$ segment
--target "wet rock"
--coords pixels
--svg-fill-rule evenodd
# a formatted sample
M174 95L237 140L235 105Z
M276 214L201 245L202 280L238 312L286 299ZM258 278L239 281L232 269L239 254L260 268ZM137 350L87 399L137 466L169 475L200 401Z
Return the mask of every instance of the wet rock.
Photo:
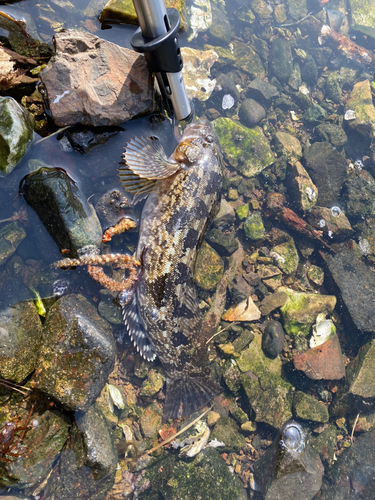
M318 190L305 169L301 163L297 160L288 170L288 182L293 200L301 211L308 211L316 204L318 195Z
M334 238L335 241L341 241L345 240L353 234L353 230L344 212L336 207L329 208L316 206L308 213L307 220L309 224L310 224L318 230L323 232L323 235L327 238Z
M36 425L27 431L22 441L22 448L28 452L21 453L17 460L11 460L8 462L0 461L1 484L7 486L11 486L17 490L21 490L35 485L47 477L66 442L68 435L70 425L65 418L56 412L46 411L41 414L34 412L31 416ZM24 417L26 420L27 414L25 411Z
M311 102L311 103L307 108L303 115L304 120L305 120L313 124L318 124L325 119L327 114L324 108L323 108L318 104L314 102Z
M274 159L268 141L259 127L249 129L227 118L220 117L212 123L215 132L218 137L222 151L224 155L232 166L246 177L253 177L273 163Z
M213 39L213 43L217 43L226 47L230 43L231 39L231 26L229 20L222 10L213 3L211 3L212 23L209 28L208 33L211 39Z
M79 422L83 427L83 433L76 427L72 428L68 442L54 468L43 493L48 498L55 498L61 500L71 500L73 491L75 499L84 500L104 500L108 492L114 484L116 463L116 454L113 450L108 430L103 418L98 410L94 408L89 410L89 416Z
M133 2L130 0L109 0L105 5L99 16L99 22L104 23L107 21L116 21L120 23L139 25L139 24ZM183 13L185 6L184 2L181 0L165 0L165 4L166 8L176 8L180 14L181 19L181 27L186 30L186 22L184 19Z
M313 265L311 265L308 270L307 273L308 278L315 284L318 286L322 285L324 281L324 271L320 267Z
M247 204L243 205L242 205L236 209L236 214L239 220L245 220L249 212L249 205Z
M335 425L331 424L328 424L327 428L321 432L318 436L310 438L310 443L313 450L320 454L321 458L329 465L333 465L335 458L335 451L337 444L337 434Z
M331 143L335 147L340 147L346 144L347 140L347 136L343 128L337 125L331 124L323 123L314 128L314 136L317 141L325 141Z
M82 154L86 153L98 145L107 142L112 137L116 135L121 131L123 131L123 127L97 127L89 128L79 125L66 131L66 136L73 149L74 149Z
M299 1L301 0L288 0L287 5L288 3L288 7L289 13L293 19L298 20L302 19L306 15L308 11L307 10L306 2L305 0Z
M267 82L266 82L259 78L255 78L249 85L247 89L247 96L263 104L268 105L272 102L272 100L279 96L280 94L276 87Z
M328 267L330 273L334 281L340 290L342 299L345 304L354 323L360 330L369 331L375 331L374 302L375 304L375 277L373 272L370 272L366 264L359 259L355 251L349 248L344 248L335 257L324 253L323 257Z
M293 410L296 417L306 420L310 420L316 422L328 422L329 416L327 406L301 391L297 391L294 395L293 402Z
M261 311L262 315L267 316L273 311L278 308L284 305L287 299L287 296L285 292L275 292L277 293L270 294L263 299L259 307L260 311Z
M355 25L367 27L373 27L375 20L375 12L374 7L371 1L367 0L360 0L358 1L350 0L349 3L351 10L352 23Z
M26 236L25 230L21 227L19 223L15 221L7 225L0 230L0 266L4 264L14 253L17 249L18 246Z
M147 376L147 379L143 381L142 386L140 392L140 396L147 396L151 397L161 390L165 382L165 378L164 374L159 371L161 370L150 369Z
M259 378L245 374L241 378L242 385L249 403L255 414L255 421L265 423L274 427L279 428L286 421L291 418L292 414L291 408L292 408L293 389L292 385L285 381L280 377L270 373L266 373Z
M103 195L101 197L95 205L95 209L98 216L103 227L106 229L116 224L119 220L125 216L131 216L133 219L134 213L131 208L127 197L124 191L121 189L115 188L117 189L110 189Z
M300 67L298 63L294 63L293 68L291 75L288 80L288 84L292 89L297 91L302 84L302 81Z
M273 247L270 255L274 258L275 262L282 272L286 274L292 274L297 269L299 262L299 258L297 250L293 239L291 238L287 241L278 245Z
M294 353L293 358L294 367L298 370L303 371L307 377L313 380L341 380L345 375L345 366L339 341L338 336L335 335L322 344L300 354Z
M106 289L102 289L99 291L100 297L100 301L98 305L98 311L101 317L102 317L111 324L116 325L122 325L123 323L121 308L115 304L117 294Z
M224 262L216 251L204 241L198 253L198 254L195 266L194 278L197 285L204 290L213 290L218 284L223 276L224 270Z
M238 248L238 242L235 238L233 234L227 234L223 232L218 229L213 229L209 231L206 237L206 241L221 255L227 257L233 254Z
M310 293L298 292L288 288L284 287L279 291L283 291L288 295L288 299L281 309L284 327L286 331L289 335L295 335L300 334L305 336L309 334L311 326L315 321L318 315L322 313L327 314L332 314L336 304L336 297L329 295L322 295Z
M252 78L259 78L261 79L265 77L265 70L262 62L260 58L253 48L246 44L239 41L233 40L232 43L233 49L231 50L234 57L235 67L247 73Z
M68 249L70 257L75 257L80 249L89 246L99 249L101 245L102 233L100 223L92 205L73 180L61 168L50 168L39 160L33 160L32 167L42 167L24 177L20 184L20 191L26 201L35 211L41 221L60 249Z
M85 411L99 394L114 366L115 344L109 324L99 316L94 308L81 296L72 294L63 297L56 302L49 311L44 326L42 344L38 366L34 376L34 386L52 396L62 403L68 409Z
M317 83L318 71L316 63L314 59L311 54L307 54L306 58L301 62L301 74L302 80L310 85L314 85Z
M241 275L236 275L233 281L228 288L231 299L233 303L237 304L246 300L249 295L250 297L254 290L246 281Z
M373 138L375 129L375 108L372 103L371 85L369 79L355 84L352 90L350 98L347 102L345 108L345 112L353 109L355 117L353 120L348 120L347 122L350 128L368 138Z
M0 50L0 59L2 63L0 69L0 76L1 82L0 89L0 93L9 96L21 96L26 93L28 94L32 93L38 80L38 78L28 76L29 70L37 64L36 60L21 56L17 53L1 45Z
M90 126L103 126L118 125L140 114L151 112L153 107L152 88L151 77L144 56L101 39L90 33L77 30L67 30L54 35L55 50L56 54L40 74L47 91L49 106L53 119L57 126L62 127L79 123Z
M349 218L357 219L362 218L367 215L373 215L375 212L375 179L365 170L356 171L356 175L346 180L343 186L342 196L346 203L346 213Z
M225 321L231 322L234 321L252 321L260 319L261 313L252 300L250 296L247 299L240 303L230 307L224 314L222 318L224 322Z
M368 432L358 437L354 443L339 457L329 472L327 480L323 485L321 499L326 500L370 500L373 496L375 486L375 482L373 476L373 471L375 459L374 446L375 432Z
M156 463L146 470L144 481L151 486L152 492L159 492L165 500L172 500L176 498L180 500L190 500L193 498L199 498L202 500L210 500L217 498L223 500L246 500L247 496L246 491L242 485L240 479L231 472L221 457L218 450L208 447L196 456L193 461L189 461L179 460L177 457L169 455L161 461L158 460ZM139 496L139 500L145 500L151 498L149 491L144 494Z
M262 348L265 354L272 359L276 358L282 351L284 342L285 334L284 330L281 324L277 321L267 321L265 329L262 338Z
M342 77L339 72L330 72L325 81L325 85L324 86L325 92L327 99L331 100L336 103L338 103L341 101L342 93L342 86L344 82Z
M22 382L36 367L42 335L42 328L41 321L34 303L32 300L18 302L0 312L0 377L18 383Z
M223 371L223 378L227 386L232 393L236 394L240 390L241 384L241 379L240 381L241 374L234 360L229 358L225 363Z
M337 204L337 199L347 175L346 170L346 159L336 151L330 143L326 142L317 142L305 150L304 154L306 162L306 168L318 190L318 205L325 207L330 207Z
M275 150L279 155L283 155L287 157L290 163L294 163L301 158L302 154L302 148L300 142L297 138L290 134L286 132L276 132L275 137L274 144Z
M246 126L251 127L257 125L266 117L266 113L263 107L258 103L252 99L245 99L242 103L239 110L239 117L242 124Z
M254 338L248 348L243 350L240 355L236 360L237 365L240 371L245 374L250 371L258 377L260 377L269 373L279 377L281 376L281 370L282 364L280 358L270 359L264 353L261 346L262 342L262 335L254 333Z
M239 336L232 342L234 349L235 353L239 353L243 351L251 343L254 338L254 333L249 329L245 328Z
M375 379L374 375L375 359L375 341L371 340L361 347L357 356L347 367L346 385L340 389L334 402L332 410L335 415L343 416L347 412L351 414L360 412L367 413L374 410L375 406Z
M272 445L261 458L255 463L254 474L265 500L275 500L291 498L298 500L311 500L319 490L321 486L324 469L319 457L309 444L304 430L300 425L292 421L284 425Z
M213 224L216 228L221 229L225 228L233 224L235 220L235 212L233 206L223 197L222 197L219 211L216 217L213 222Z
M216 79L211 79L210 70L213 65L219 58L218 54L213 50L198 50L188 47L182 47L181 52L184 63L183 71L184 81L188 96L191 99L195 98L201 101L206 101L211 96L216 84Z
M224 443L226 447L220 448L220 451L240 451L245 445L245 440L241 433L240 434L239 428L232 418L228 417L222 417L219 421L215 426L211 434L210 440L217 440Z
M2 118L2 125L0 131L0 171L4 174L9 174L24 155L33 138L33 119L29 112L11 97L0 97L0 115Z
M109 430L102 414L94 403L83 415L79 415L76 420L77 426L81 431L83 438L84 448L86 455L84 465L90 468L94 477L97 481L105 478L107 483L113 482L117 464L117 452L114 448Z
M265 230L262 219L261 212L255 211L256 212L249 213L244 223L244 230L246 237L253 241L257 241L263 239L265 234Z
M215 91L219 91L220 88L223 96L226 94L230 94L236 103L240 97L240 93L237 88L235 83L231 77L226 74L221 73L217 78L216 81L216 86Z
M274 39L271 43L271 47L269 63L270 71L276 78L282 82L287 82L290 77L292 73L293 67L293 58L291 50L291 46L290 42L283 37L279 37Z

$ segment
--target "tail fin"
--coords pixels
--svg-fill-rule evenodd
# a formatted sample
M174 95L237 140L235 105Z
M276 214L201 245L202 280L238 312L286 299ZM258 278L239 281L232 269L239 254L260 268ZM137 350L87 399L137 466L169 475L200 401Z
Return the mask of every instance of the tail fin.
M202 374L198 376L188 376L177 379L167 378L166 393L166 398L163 416L163 420L186 417L203 407L212 399L224 390L208 377Z

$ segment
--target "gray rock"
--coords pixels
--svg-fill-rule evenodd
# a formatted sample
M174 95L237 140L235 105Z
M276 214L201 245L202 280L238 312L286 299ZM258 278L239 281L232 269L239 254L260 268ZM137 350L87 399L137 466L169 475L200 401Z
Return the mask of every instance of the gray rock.
M323 232L325 237L334 241L342 241L353 235L353 230L348 219L342 210L332 209L325 207L316 207L318 206L312 208L307 217L307 221L318 230Z
M318 454L308 445L306 433L303 428L295 422L291 421L283 426L272 445L260 459L254 464L254 475L263 495L265 500L286 500L292 498L296 500L311 500L319 490L321 486L324 469Z
M54 35L56 54L41 73L41 78L46 88L50 110L56 125L62 127L79 123L91 126L101 126L118 125L131 119L138 115L152 111L153 105L151 76L144 57L131 50L123 48L99 38L89 33L78 30L67 30Z
M247 126L251 127L260 123L265 117L266 113L263 107L258 103L252 99L247 99L242 102L239 111L239 116L241 123Z
M356 171L356 175L347 179L343 186L342 198L346 205L346 214L351 219L357 220L362 218L367 215L373 215L375 212L375 179L365 170Z
M276 358L282 351L284 342L285 334L284 330L281 324L277 321L272 321L267 322L262 338L262 348L264 352L268 357L272 358Z
M272 100L281 95L275 86L256 77L249 85L247 89L247 96L263 104L270 104Z
M326 141L331 143L335 147L339 147L344 145L347 141L347 136L343 128L337 125L325 123L323 123L314 128L314 136L317 141Z
M34 209L41 221L60 249L68 249L70 257L75 257L78 251L87 246L92 246L98 250L101 246L102 232L99 220L92 205L73 180L62 169L49 167L39 160L31 160L29 164L40 169L23 178L20 184L20 191L28 204Z
M232 96L235 101L239 101L238 100L240 96L240 93L237 88L234 81L228 75L224 74L220 74L216 80L216 86L215 90L216 90L220 87L222 89L223 95L228 94Z
M247 299L247 297L253 293L254 289L255 288L251 287L241 275L236 275L233 281L229 286L229 291L231 299L233 304L239 303Z
M313 208L317 201L318 191L307 172L301 163L298 161L288 168L287 175L287 180L293 200L301 211L308 211Z
M25 230L20 226L18 222L15 221L3 227L0 231L0 266L4 264L14 253L19 245L26 236Z
M105 289L101 289L99 293L100 293L100 301L98 305L98 312L105 320L114 325L123 325L123 321L122 317L121 308L115 305L116 293L110 291Z
M239 428L232 418L228 417L222 417L215 426L211 434L210 439L213 440L217 439L218 441L222 442L226 445L220 449L223 451L239 451L243 448L245 444L245 440L243 436L240 432Z
M374 314L375 292L375 278L374 273L370 272L367 265L363 261L359 259L357 253L349 248L343 248L340 252L333 256L326 253L322 254L331 275L334 281L340 290L342 298L354 323L361 330L375 332L375 318Z
M293 19L298 20L299 20L305 16L306 16L307 12L306 0L288 0L287 4L288 6L290 16L291 15Z
M290 77L292 73L293 67L293 59L291 50L291 46L290 42L283 37L279 37L274 39L271 44L270 60L269 61L270 66L270 70L276 78L282 82L287 82Z
M304 113L303 116L305 120L311 123L316 124L317 124L324 120L326 116L326 111L319 104L312 102Z
M59 401L68 409L85 411L98 396L114 366L115 350L115 344L109 324L99 316L93 306L80 295L65 295L55 303L49 311L44 325L42 346L37 369L34 375L35 387L45 392Z
M18 302L0 312L0 377L18 383L22 382L28 375L33 372L37 364L42 335L42 328L41 321L34 303L32 300Z
M222 198L220 208L218 213L216 217L213 222L214 227L219 228L217 229L222 229L229 226L233 224L235 220L235 212L233 206L224 198Z
M0 171L4 174L9 174L24 155L33 138L33 119L29 112L11 97L0 97L0 114L1 118L0 131Z
M331 207L337 204L337 200L343 184L347 176L346 167L346 159L336 151L330 143L326 142L317 142L305 150L304 154L306 162L306 168L318 190L318 197L317 204L324 207Z
M318 73L317 65L316 65L315 61L311 55L307 53L307 57L301 63L301 74L302 80L310 85L315 85L317 81Z

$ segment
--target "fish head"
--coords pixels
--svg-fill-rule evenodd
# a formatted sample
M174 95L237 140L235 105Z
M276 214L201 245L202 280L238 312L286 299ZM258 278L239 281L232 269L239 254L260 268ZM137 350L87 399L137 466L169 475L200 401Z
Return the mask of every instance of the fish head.
M219 144L210 124L208 121L203 120L199 122L190 124L186 127L180 142L171 157L174 161L190 165L199 161L205 153L214 154L217 156L220 154Z

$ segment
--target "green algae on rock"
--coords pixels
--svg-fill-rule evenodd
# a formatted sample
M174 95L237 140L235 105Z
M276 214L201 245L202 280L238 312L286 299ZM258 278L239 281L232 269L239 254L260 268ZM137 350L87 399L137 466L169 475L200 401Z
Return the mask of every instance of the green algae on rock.
M290 238L287 242L283 243L272 248L270 255L274 258L278 266L282 272L288 275L293 273L297 269L299 262L299 258L298 254L293 238Z
M3 227L0 231L0 266L4 264L14 253L19 245L26 236L26 231L18 224L19 223L15 221Z
M297 391L294 395L293 402L293 409L296 417L306 420L310 420L315 422L319 422L323 423L328 422L329 416L328 409L326 405L318 401L311 396L301 391Z
M220 447L220 451L235 451L239 452L245 445L245 439L241 433L240 434L239 428L232 418L228 417L223 417L216 424L210 436L210 440L214 440L216 439L221 442L226 446Z
M207 243L203 242L198 254L195 266L194 278L197 285L204 290L214 290L224 275L224 262L217 252Z
M262 219L261 212L255 211L256 212L249 213L246 218L244 224L244 230L246 237L253 241L257 241L263 239L265 234L265 230Z
M355 84L352 90L350 97L346 103L345 111L353 110L355 115L354 120L348 120L349 127L366 137L373 138L375 130L375 108L372 102L372 93L369 79ZM374 17L375 15L375 8L374 10Z
M286 302L281 308L282 317L285 330L290 335L299 335L307 336L310 332L311 327L320 313L328 314L332 314L336 304L336 297L331 295L324 295L302 292L298 292L283 286L279 291L283 291L287 294L288 298Z
M30 113L24 108L14 99L10 97L0 97L0 114L1 118L0 131L0 171L4 174L9 174L24 155L33 138L33 129L34 121Z
M246 177L254 177L274 162L274 158L269 143L264 134L261 128L257 126L250 129L228 118L221 117L212 122L213 128L218 138L223 154L232 166Z

